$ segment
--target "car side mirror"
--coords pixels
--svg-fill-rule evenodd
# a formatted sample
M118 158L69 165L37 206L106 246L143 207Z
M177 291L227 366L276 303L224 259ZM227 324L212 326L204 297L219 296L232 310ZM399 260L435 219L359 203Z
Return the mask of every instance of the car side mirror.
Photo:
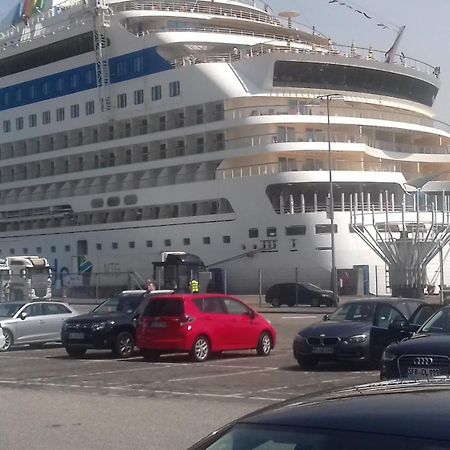
M27 313L26 312L22 312L20 315L20 319L23 320L25 320L27 316Z
M330 320L330 316L329 314L325 314L323 317L323 321L327 321Z
M388 329L392 331L408 331L410 330L410 326L408 322L403 320L395 320L389 324Z

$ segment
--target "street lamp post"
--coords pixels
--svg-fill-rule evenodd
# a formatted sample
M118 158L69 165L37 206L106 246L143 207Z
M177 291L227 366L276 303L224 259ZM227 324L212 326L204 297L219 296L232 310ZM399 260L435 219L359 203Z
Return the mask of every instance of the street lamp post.
M331 227L331 282L334 302L336 302L338 296L337 289L338 289L337 282L337 277L335 253L335 234L334 211L334 190L332 174L331 144L330 123L330 100L337 97L342 97L338 94L327 94L316 97L320 99L326 99L327 119L327 130L328 152L329 189L330 194L329 205L329 215Z

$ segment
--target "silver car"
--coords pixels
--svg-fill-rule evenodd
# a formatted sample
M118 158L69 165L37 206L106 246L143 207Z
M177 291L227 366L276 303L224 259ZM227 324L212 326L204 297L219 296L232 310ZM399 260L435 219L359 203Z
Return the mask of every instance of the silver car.
M48 301L41 301L39 302L14 302L0 303L0 326L4 336L4 340L0 340L0 351L8 351L13 345L20 344L27 344L37 347L47 342L61 341L61 328L64 321L79 314L68 305L63 303Z
M5 342L5 337L4 337L2 328L0 325L0 348L4 346Z

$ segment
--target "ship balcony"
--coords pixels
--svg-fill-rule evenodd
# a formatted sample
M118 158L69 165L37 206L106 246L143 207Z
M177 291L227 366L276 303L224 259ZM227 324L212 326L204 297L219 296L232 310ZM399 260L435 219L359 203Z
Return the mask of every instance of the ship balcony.
M192 1L183 2L142 0L138 2L133 1L123 2L111 5L112 10L116 13L131 11L145 11L162 12L165 14L172 12L179 13L185 13L205 14L209 16L218 16L224 18L242 19L244 20L280 26L280 21L270 13L269 7L261 1L257 2L248 2L238 1L228 7L223 4L216 4L212 2L209 4ZM124 23L131 31L137 34L143 34L142 30L133 28L133 22L128 21ZM266 9L265 13L259 11L255 9L253 11L249 10L248 6L254 7L259 2L260 9ZM240 2L243 8L238 7ZM140 21L137 21L137 27Z
M448 155L450 152L450 146L446 145L418 145L374 139L367 136L351 133L332 132L330 135L330 142L335 143L363 144L384 151L413 154ZM227 150L246 147L265 146L272 144L277 144L301 142L328 143L328 137L326 131L314 132L295 132L294 127L279 127L283 129L279 132L233 139L228 139L225 146Z
M390 111L386 109L375 110L372 108L366 108L361 104L357 103L357 107L344 107L333 105L332 112L333 116L341 118L351 118L381 120L389 122L397 122L427 127L450 133L450 125L437 120L405 112L400 110ZM310 123L314 123L315 116L327 117L326 104L310 105L307 100L290 100L288 106L285 102L281 104L272 104L265 106L247 106L226 110L225 119L245 119L251 117L281 115L308 116Z

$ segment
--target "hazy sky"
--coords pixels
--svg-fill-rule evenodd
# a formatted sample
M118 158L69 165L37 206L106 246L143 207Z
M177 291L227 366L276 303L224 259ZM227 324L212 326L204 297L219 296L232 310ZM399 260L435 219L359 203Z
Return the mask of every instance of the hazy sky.
M396 29L406 26L398 51L410 57L441 67L441 78L442 86L434 107L439 119L450 124L450 0L341 0L330 4L328 0L266 0L276 14L282 11L297 11L300 15L294 20L300 23L315 27L324 34L331 37L335 42L348 46L354 41L356 46L367 47L371 45L376 49L385 51L390 48L396 36ZM0 21L5 14L18 0L0 0ZM376 24L381 23L388 25L389 29L383 29ZM371 19L366 18L362 13L366 13Z

